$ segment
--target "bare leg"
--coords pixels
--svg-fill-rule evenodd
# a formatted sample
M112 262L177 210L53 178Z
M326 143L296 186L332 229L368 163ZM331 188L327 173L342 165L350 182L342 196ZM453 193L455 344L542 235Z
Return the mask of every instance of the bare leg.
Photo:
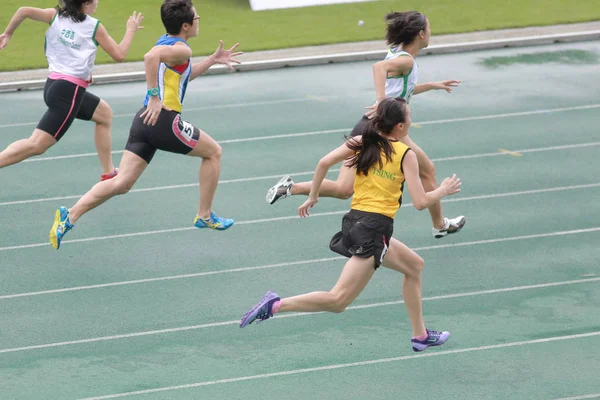
M0 152L0 168L3 168L15 164L31 157L45 153L50 147L57 143L53 136L39 129L35 129L32 134L28 139L23 139L10 144L4 151Z
M98 183L91 188L70 210L69 218L72 225L84 214L102 204L114 196L127 193L135 183L148 165L145 160L129 151L124 151L119 168L119 173L115 178Z
M342 165L337 180L333 181L326 179L323 182L320 191L319 196L324 197L331 197L341 199L348 199L353 195L354 189L354 182L356 170L352 168ZM306 182L294 183L291 189L291 195L304 195L308 196L310 193L312 182Z
M396 239L391 238L388 251L384 258L382 266L404 273L402 293L413 330L413 337L417 336L426 335L426 330L422 313L422 287L421 274L424 264L423 259L411 249Z
M314 292L297 296L282 299L279 312L286 312L290 311L301 312L310 312L327 311L337 313L343 312L348 305L352 303L365 287L375 272L373 257L367 258L363 258L352 256L346 263L336 285L328 292Z
M400 140L412 149L417 156L419 167L419 171L422 184L426 192L429 192L437 189L436 172L434 163L430 160L424 151L407 135ZM442 211L441 203L439 200L428 208L431 216L433 227L437 229L442 229L444 226L444 221Z
M197 157L201 157L202 161L199 173L200 195L198 214L199 217L205 219L209 218L212 210L212 204L216 191L219 179L220 171L220 164L222 152L221 146L205 132L201 130L198 142L194 149L186 155Z
M114 170L114 166L112 160L112 156L111 152L112 148L112 141L111 132L113 112L108 104L103 100L101 100L96 109L91 120L96 123L94 136L95 144L102 169L102 174L111 174Z

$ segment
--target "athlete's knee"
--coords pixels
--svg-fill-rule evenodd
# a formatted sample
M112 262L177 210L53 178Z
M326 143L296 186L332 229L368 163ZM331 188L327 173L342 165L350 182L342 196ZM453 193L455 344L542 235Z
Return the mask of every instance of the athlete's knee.
M419 256L418 256L413 260L412 260L408 268L409 272L408 276L415 278L420 278L423 270L424 268L424 260Z
M113 113L112 109L108 103L103 100L101 100L96 109L93 115L92 120L96 123L102 125L111 125L113 117Z
M28 148L31 155L39 155L43 154L47 151L50 146L45 141L33 139L30 139L28 144L29 144Z
M210 159L220 161L223 152L222 147L218 144L215 143L215 145L211 153L206 157L203 158Z
M135 182L133 181L128 180L124 179L119 179L119 175L116 176L118 177L113 178L115 186L114 191L116 195L122 195L128 193L134 185Z
M223 156L222 155L223 151L221 146L218 143L216 146L215 152L214 150L213 157L219 159Z
M332 293L333 296L331 304L328 306L330 307L329 311L335 313L340 313L344 312L347 307L351 302L347 297L347 296L342 293Z

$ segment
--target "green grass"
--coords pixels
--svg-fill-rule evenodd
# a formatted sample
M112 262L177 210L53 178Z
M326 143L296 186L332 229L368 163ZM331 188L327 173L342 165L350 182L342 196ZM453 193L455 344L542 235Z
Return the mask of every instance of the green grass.
M387 0L295 9L252 12L248 0L204 0L194 2L201 19L200 36L190 41L196 55L208 55L214 50L219 39L224 39L226 46L240 41L240 50L249 51L357 41L382 39L384 35L383 15L391 10L404 10L417 9L427 15L431 21L433 34L456 33L495 29L600 20L600 8L597 0L507 0L500 2L473 0L430 0L426 2L410 0L400 2ZM163 30L160 18L160 0L100 0L97 16L115 39L120 42L128 15L134 10L141 11L145 16L145 28L137 34L127 59L131 61L141 60ZM47 67L43 51L45 25L27 20L17 31L8 47L0 55L0 71ZM18 7L24 4L40 7L52 7L56 2L44 0L2 0L3 5L0 11L0 26L5 26ZM100 50L97 59L97 64L111 62L106 54ZM359 27L357 23L359 19L365 21L365 26Z

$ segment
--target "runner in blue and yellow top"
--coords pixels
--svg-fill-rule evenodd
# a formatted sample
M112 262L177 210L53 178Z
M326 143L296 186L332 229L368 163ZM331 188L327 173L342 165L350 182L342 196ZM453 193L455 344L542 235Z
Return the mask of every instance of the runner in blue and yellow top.
M152 159L157 150L203 158L200 170L200 198L198 212L194 221L195 227L222 230L229 228L235 221L217 216L211 208L219 179L221 154L222 149L208 134L180 118L188 82L199 76L215 63L225 64L233 71L232 62L240 63L234 57L243 53L234 51L238 44L225 51L221 42L216 52L196 65L191 62L192 52L187 41L198 34L199 18L190 0L165 0L161 8L161 17L167 32L144 57L147 86L147 92L143 106L133 119L129 138L119 168L119 173L114 179L97 184L70 209L61 206L56 212L54 224L50 231L50 242L55 249L59 249L62 238L82 215L117 195L127 193L141 175Z
M335 252L349 258L335 286L328 292L315 292L282 299L274 291L269 291L262 300L245 314L240 323L242 328L257 320L265 320L280 312L342 312L358 297L380 265L400 272L405 275L402 292L411 322L413 334L411 342L414 351L422 351L431 346L438 346L446 342L451 333L426 330L422 314L421 275L424 264L423 259L405 245L392 237L394 217L401 205L404 184L406 183L415 207L419 210L423 210L443 197L460 191L461 181L455 176L445 179L437 189L426 193L419 177L419 167L416 154L400 140L407 135L411 123L410 112L407 102L399 97L382 100L377 109L377 114L362 136L350 137L343 145L329 153L319 161L313 178L311 191L307 201L299 209L300 216L308 217L308 209L317 204L319 191L327 172L332 166L345 160L355 169L354 194L350 212L343 217L341 231L334 235L329 246Z

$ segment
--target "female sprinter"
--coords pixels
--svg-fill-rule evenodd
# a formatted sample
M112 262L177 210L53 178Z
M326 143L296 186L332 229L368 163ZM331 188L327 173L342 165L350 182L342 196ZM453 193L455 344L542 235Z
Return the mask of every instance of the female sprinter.
M428 46L430 37L430 25L426 17L418 11L389 13L385 18L387 22L387 42L391 46L385 59L374 64L373 70L377 101L353 129L351 136L361 135L366 126L379 101L387 97L400 97L410 102L412 95L435 89L443 89L450 93L460 82L455 80L417 84L418 67L415 59L420 50ZM354 171L343 163L337 181L324 180L321 190L320 196L347 199L353 195ZM459 232L466 223L466 219L462 216L450 219L443 217L440 201L432 204L429 208L432 221L432 233L435 238L441 238L449 234ZM422 149L414 143L407 134L400 140L412 149L417 156L420 176L426 190L433 191L437 188L435 166ZM278 200L296 194L309 195L312 186L310 182L294 183L290 176L285 176L267 192L266 200L271 205Z
M409 108L405 100L398 98L389 98L381 101L377 109L377 113L362 136L350 137L347 142L321 159L316 168L309 197L298 209L300 216L308 217L308 209L316 205L323 180L330 167L346 159L350 167L357 169L351 211L342 218L342 230L333 236L329 246L333 251L349 258L336 285L328 292L315 292L282 299L273 291L268 291L261 301L244 315L240 324L242 328L256 320L265 320L280 312L317 312L324 311L340 313L362 292L380 264L404 274L402 293L412 326L412 346L414 351L422 351L431 346L440 346L450 337L449 332L439 332L426 329L422 315L421 274L424 264L423 259L405 245L392 237L394 217L401 204L403 187L405 180L416 208L422 210L445 196L460 192L461 181L456 177L446 178L439 187L426 193L419 177L419 167L416 153L401 140L407 136L411 121Z
M127 54L136 31L141 29L142 14L133 13L127 23L126 33L120 44L116 43L99 20L89 16L96 12L98 0L63 0L60 7L44 9L29 7L19 8L0 37L0 49L5 48L19 25L27 18L49 24L45 37L45 52L50 72L44 88L44 100L48 109L29 138L20 140L13 143L0 153L0 168L12 165L36 155L43 154L63 137L75 118L95 122L95 143L102 168L101 180L111 179L118 173L112 164L111 149L111 136L112 110L106 102L86 90L91 80L91 74L99 44L115 61L122 62Z
M49 234L51 245L58 250L63 237L81 216L115 196L127 193L144 171L158 150L202 158L199 175L200 197L198 212L194 221L194 227L224 230L233 225L234 220L220 217L213 212L212 205L219 179L222 149L207 133L182 119L181 114L188 83L217 63L225 64L233 71L232 62L240 63L232 58L243 53L234 51L238 44L224 51L222 41L214 54L199 62L192 65L192 51L187 41L197 35L199 30L199 18L190 0L164 0L161 9L161 18L167 33L161 36L155 45L144 57L147 86L144 105L133 118L128 141L120 163L119 175L108 181L98 183L92 188L70 209L61 206L55 213L55 220Z

